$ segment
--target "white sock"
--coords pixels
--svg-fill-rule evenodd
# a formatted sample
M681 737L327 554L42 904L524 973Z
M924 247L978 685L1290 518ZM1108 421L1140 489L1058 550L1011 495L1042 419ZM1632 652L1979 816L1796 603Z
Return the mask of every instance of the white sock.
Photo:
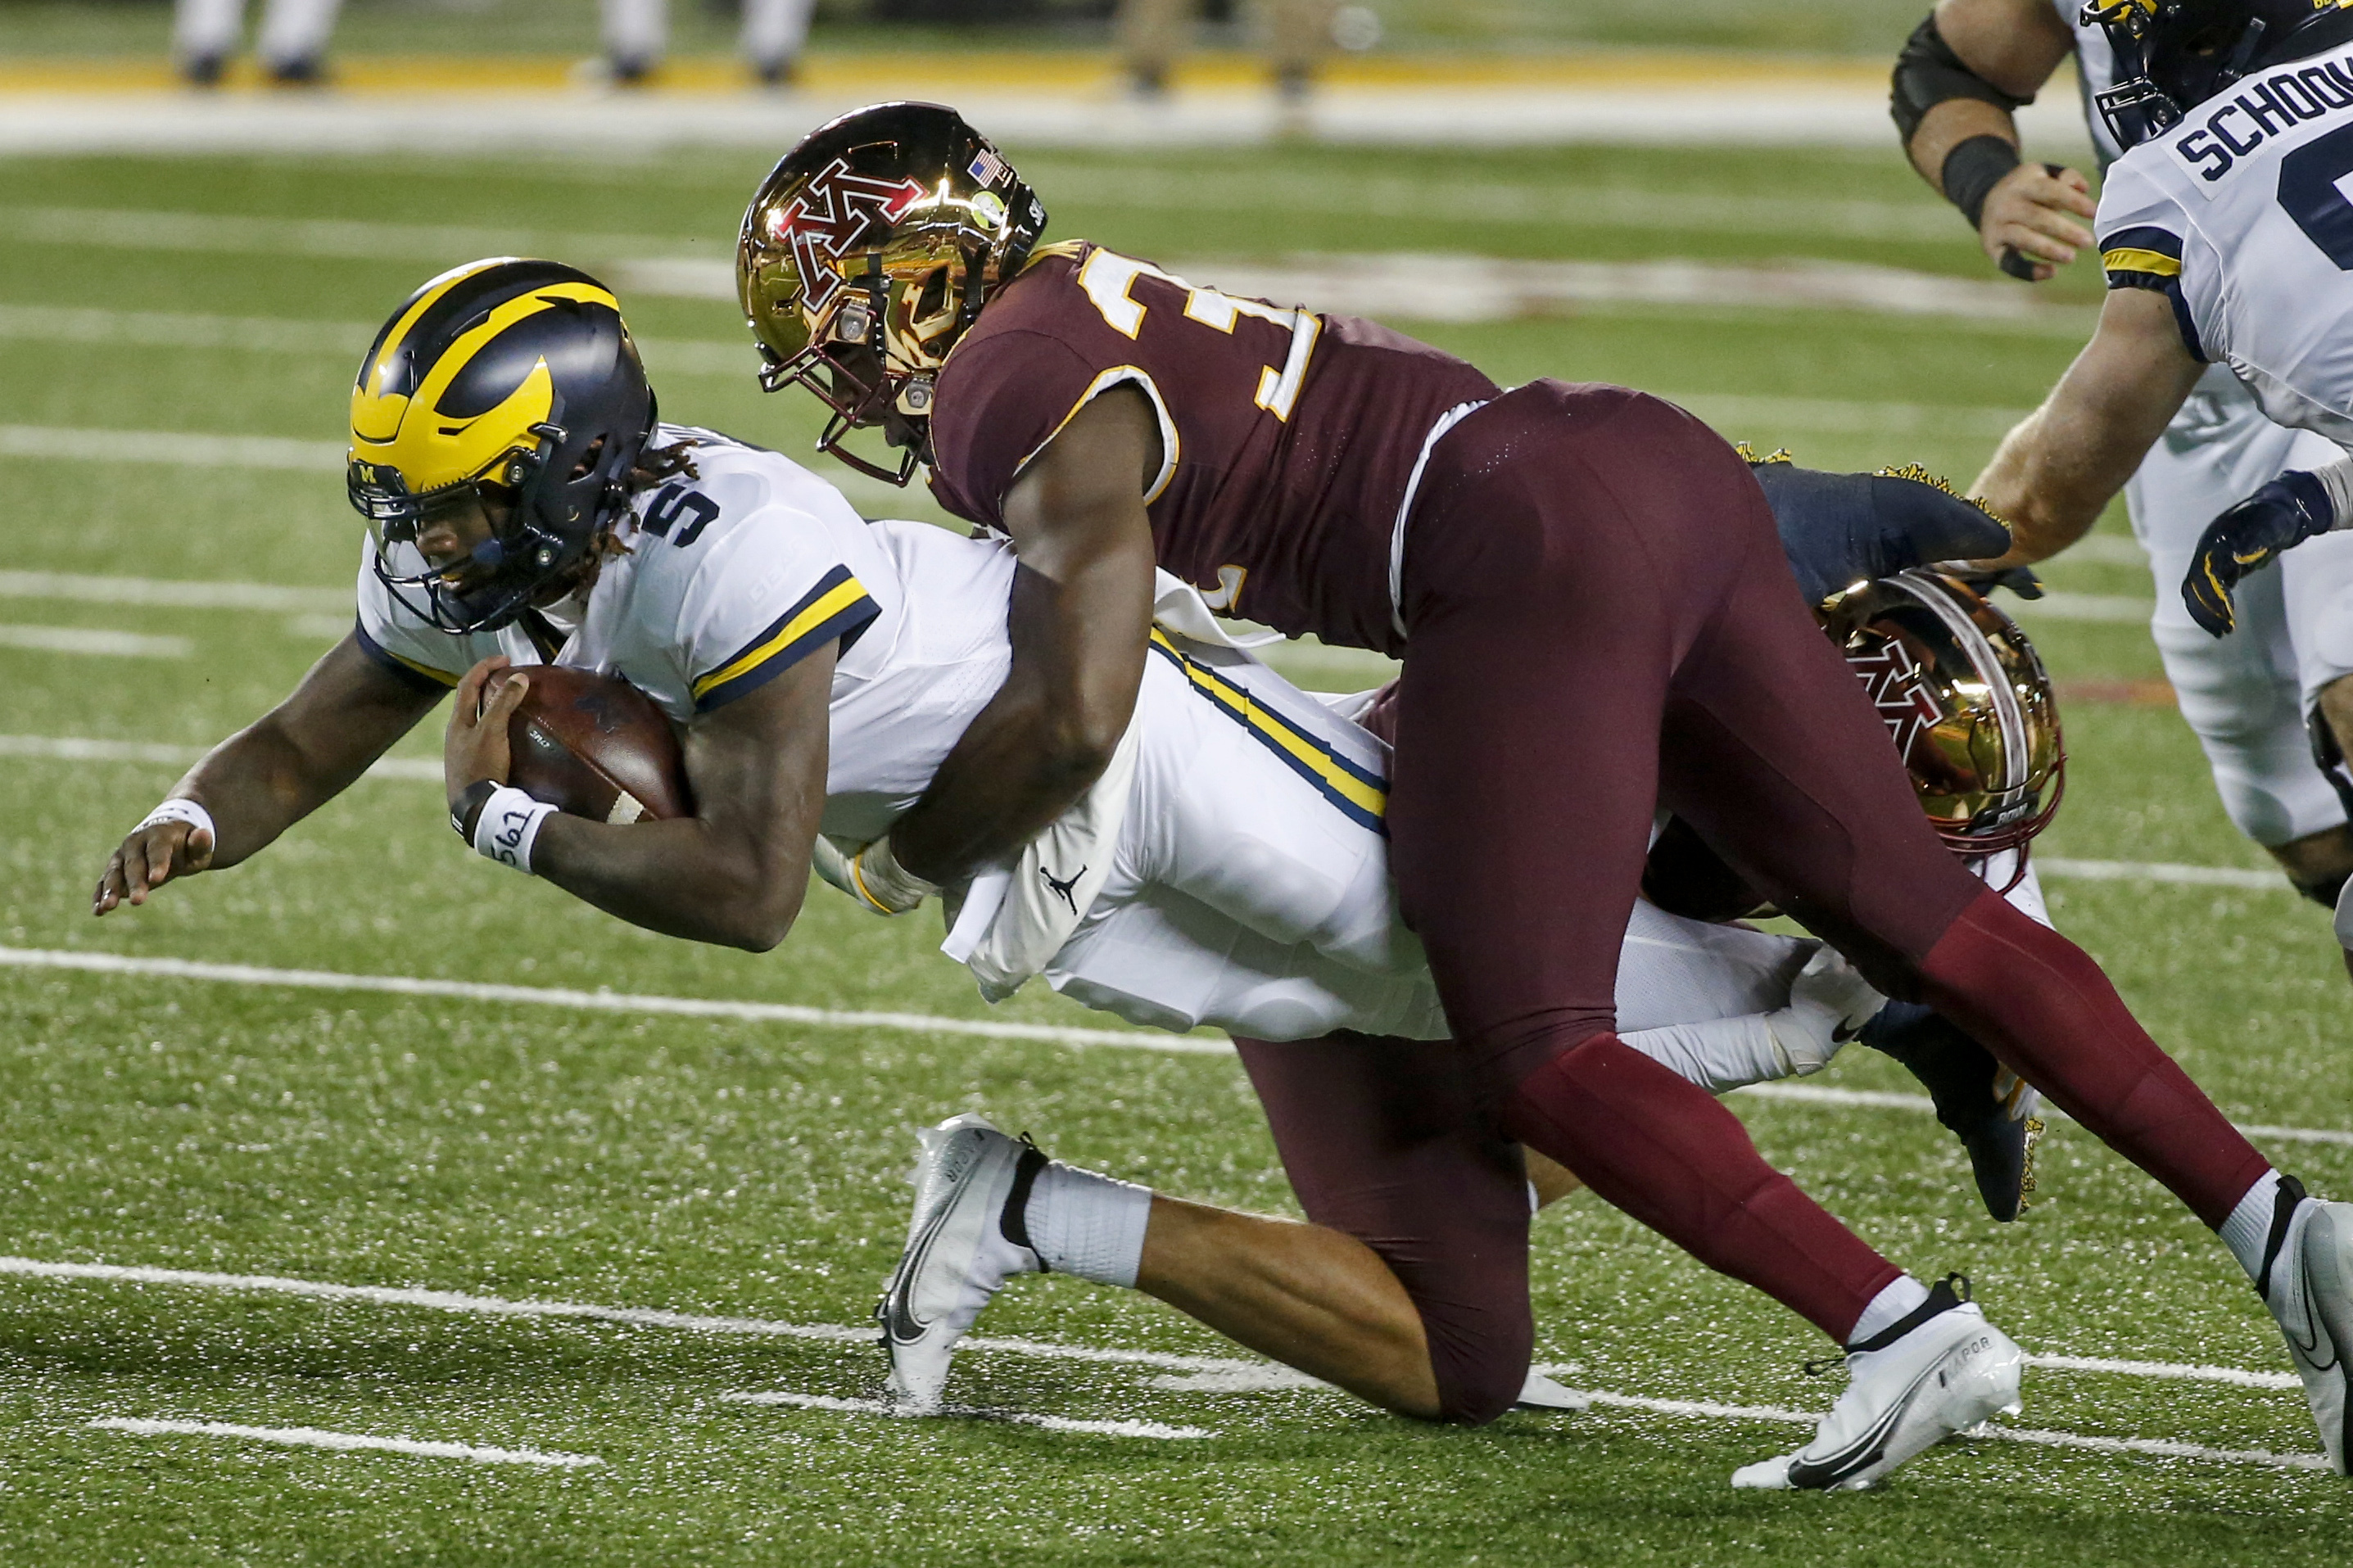
M1033 1249L1047 1268L1102 1283L1134 1288L1153 1196L1151 1189L1050 1161L1037 1173L1023 1216Z
M2263 1284L2260 1274L2273 1221L2281 1178L2275 1170L2267 1170L2241 1199L2217 1233L2250 1278L2260 1288Z
M1850 1333L1847 1342L1851 1345L1867 1341L1893 1327L1927 1300L1929 1296L1928 1288L1906 1273L1885 1287L1870 1302Z

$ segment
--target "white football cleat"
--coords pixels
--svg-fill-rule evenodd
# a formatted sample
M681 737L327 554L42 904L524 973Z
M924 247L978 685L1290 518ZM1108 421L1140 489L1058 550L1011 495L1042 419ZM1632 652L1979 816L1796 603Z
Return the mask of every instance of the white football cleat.
M2353 1451L2353 1403L2348 1403L2348 1355L2353 1355L2353 1205L2309 1199L2295 1178L2283 1176L2259 1290L2282 1330L2331 1465L2338 1475L2348 1474L2348 1451Z
M892 1362L890 1389L897 1400L915 1413L937 1409L955 1346L1008 1277L1042 1269L1030 1247L1006 1235L1008 1200L1025 1195L1046 1158L1032 1146L1008 1137L977 1114L965 1113L918 1132L920 1149L913 1177L917 1192L906 1247L875 1310Z
M1952 1289L1952 1276L1932 1287L1929 1300L1900 1323L1846 1353L1851 1380L1806 1447L1790 1454L1742 1468L1731 1478L1734 1488L1856 1490L1874 1485L1902 1464L1954 1434L1967 1431L1998 1412L2016 1414L2020 1409L2021 1348Z

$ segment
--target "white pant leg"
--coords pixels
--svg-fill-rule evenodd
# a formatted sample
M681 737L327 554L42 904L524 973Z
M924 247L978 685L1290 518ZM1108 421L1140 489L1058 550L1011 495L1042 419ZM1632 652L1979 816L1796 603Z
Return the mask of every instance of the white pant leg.
M2201 533L2215 516L2306 457L2317 438L2272 424L2226 367L2210 370L2129 483L2126 493L2135 531L2149 555L2157 602L2150 629L2184 715L2207 755L2225 810L2241 831L2261 845L2275 846L2339 825L2347 818L2334 790L2313 763L2305 731L2298 656L2280 571L2257 573L2238 590L2239 627L2229 637L2211 638L2190 621L2179 591ZM2320 462L2337 454L2324 441Z
M756 68L778 67L797 58L806 45L814 0L744 0L744 19L741 37L744 55Z
M2296 660L2302 713L2312 713L2323 687L2353 671L2353 531L2336 531L2300 544L2282 556L2274 570L2279 573L2288 627ZM2314 468L2344 456L2342 447L2309 433L2296 448L2291 467Z
M266 66L275 68L320 59L326 54L341 0L269 0L256 50Z
M175 0L173 50L181 60L195 58L224 58L236 54L240 46L245 0Z
M608 58L650 67L660 59L666 47L667 20L667 0L602 0L603 41Z

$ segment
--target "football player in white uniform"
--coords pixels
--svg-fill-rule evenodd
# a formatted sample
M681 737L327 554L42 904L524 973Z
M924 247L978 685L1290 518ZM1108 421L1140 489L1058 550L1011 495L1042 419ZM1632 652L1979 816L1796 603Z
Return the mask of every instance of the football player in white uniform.
M2268 481L2207 527L2179 590L2190 619L2219 637L2232 629L2240 581L2303 540L2353 522L2353 461L2339 449L2353 438L2353 208L2340 184L2353 166L2353 6L2298 0L2116 0L2095 13L2118 61L2118 85L2098 96L2099 109L2126 153L2110 170L2096 221L2110 289L2096 334L2039 409L2006 437L1977 489L2014 524L2015 550L1995 566L2039 558L2082 535L2212 365L2227 365L2272 420L2325 437L2334 460ZM2338 1470L2347 1449L2348 1360L2353 1360L2353 1206L2318 1204L2274 1172L2245 1197L2232 1221L2270 1237L2251 1273L2283 1330ZM2353 668L2353 599L2340 593L2319 623L2322 653ZM2315 733L2326 742L2353 712L2353 685L2339 678L2305 694L2327 721ZM2339 939L2353 950L2353 900L2339 895Z
M2287 469L2320 466L2336 454L2323 437L2269 419L2246 386L2219 362L2202 374L2124 488L2130 518L2158 588L2150 627L2183 714L2203 745L2223 806L2235 826L2273 855L2299 892L2332 908L2353 867L2347 800L2313 758L2315 742L2341 752L2340 731L2320 730L2319 694L2353 667L2353 539L2303 551L2241 595L2237 634L2219 640L2200 630L2176 592L2210 521ZM2084 222L2095 213L2088 184L2075 170L2021 161L2011 111L2031 100L2071 51L2075 59L2094 150L2105 172L2124 151L2093 101L2116 85L2116 58L2104 30L2078 14L2078 0L1942 0L1904 47L1894 74L1893 110L1913 164L1977 226L1984 249L2011 274L2041 281L2094 240ZM2078 533L2047 534L2028 530L2013 560L2039 561L2072 543Z
M776 946L796 919L815 845L829 841L828 871L879 909L913 903L892 868L864 855L1006 678L1010 550L915 523L866 523L833 489L785 458L702 430L661 425L610 293L556 263L498 260L444 274L400 308L367 355L353 401L352 498L373 525L359 577L359 624L281 706L211 752L116 852L95 899L100 914L174 878L246 859L349 783L455 686L448 755L453 822L474 847L651 930L757 950ZM1173 1028L1207 1021L1254 1037L1253 1079L1299 1073L1278 1042L1317 1035L1394 1058L1443 1051L1443 1024L1419 950L1397 920L1380 829L1386 748L1332 708L1288 686L1229 642L1190 590L1168 582L1119 788L1099 787L1008 872L962 893L953 944L993 989L1038 973L1088 1004ZM1020 1204L1039 1260L1148 1289L1237 1338L1398 1409L1436 1414L1421 1320L1381 1256L1343 1231L1209 1210L1040 1161ZM1635 1046L1712 1089L1815 1069L1881 1005L1841 962L1813 943L1645 911L1630 935L1619 1000ZM621 826L567 816L506 785L505 726L523 682L476 709L492 669L552 660L627 677L681 724L696 816ZM1482 1150L1523 1254L1527 1203L1516 1150ZM1430 1142L1478 1138L1432 1101ZM929 1337L941 1376L953 1333Z

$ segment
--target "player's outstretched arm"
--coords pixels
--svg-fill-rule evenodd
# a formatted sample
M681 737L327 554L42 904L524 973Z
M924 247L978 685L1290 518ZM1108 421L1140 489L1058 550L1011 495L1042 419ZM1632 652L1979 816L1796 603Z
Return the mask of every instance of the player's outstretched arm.
M921 799L893 826L888 842L899 866L934 884L947 884L1014 852L1077 801L1106 767L1131 719L1146 655L1155 557L1142 491L1160 465L1160 437L1154 412L1141 393L1119 386L1086 403L1023 471L1006 498L1002 513L1019 558L1008 616L1012 659L1006 683L958 740Z
M527 851L528 869L612 915L664 934L762 952L780 944L797 919L807 885L811 852L824 808L828 757L828 708L836 649L829 642L750 693L695 719L686 731L683 758L697 812L694 816L617 826L561 814L545 816ZM508 722L528 687L529 671L506 683L486 708L480 698L485 682L506 660L495 658L480 663L460 683L445 745L445 771L453 813L478 780L505 784L509 769Z
M2073 169L2021 161L2012 107L2031 100L2073 48L2073 37L2048 0L1943 0L1905 47L1894 73L1893 104L1907 155L1921 176L1976 225L1984 252L2013 276L2045 280L2093 240L2084 223L2096 212L2087 179Z
M438 694L419 691L394 676L362 648L355 633L348 635L314 666L290 695L263 718L218 745L181 778L167 799L200 807L171 818L160 813L127 836L110 860L94 895L93 913L100 916L122 903L142 904L153 889L171 879L234 865L259 851L291 826L353 782L429 710Z
M2006 437L1971 491L2011 526L2012 549L1987 565L1997 570L2037 563L2064 549L2086 533L2171 419L2205 367L2186 351L2168 299L2153 290L2125 287L2108 292L2096 333L2042 404Z

